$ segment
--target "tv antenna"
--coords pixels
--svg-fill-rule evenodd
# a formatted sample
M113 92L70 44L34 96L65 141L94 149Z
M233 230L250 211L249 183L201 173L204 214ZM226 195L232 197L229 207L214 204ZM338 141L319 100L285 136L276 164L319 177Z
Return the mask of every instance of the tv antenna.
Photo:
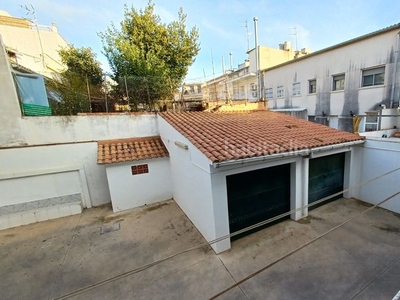
M32 27L36 27L36 29L40 46L41 52L41 59L43 66L44 70L46 69L46 65L44 57L44 51L41 37L40 35L39 26L37 22L36 12L34 7L31 3L29 6L20 4L19 6L27 11L26 14L27 15L32 15L33 19L31 21L29 18L29 20L34 26Z
M294 30L294 32L290 33L290 35L294 35L295 37L295 48L297 52L298 48L298 42L297 35L298 37L297 32L297 27L293 27L288 29Z
M37 21L35 9L33 5L31 3L28 7L28 5L24 5L20 4L19 7L20 7L25 10L26 10L26 15L32 15L33 19L34 20L31 20L36 26L37 22Z
M244 27L246 30L247 46L247 51L251 50L250 49L250 37L252 33L249 30L247 19L243 22L241 23L245 23L245 25L240 27Z

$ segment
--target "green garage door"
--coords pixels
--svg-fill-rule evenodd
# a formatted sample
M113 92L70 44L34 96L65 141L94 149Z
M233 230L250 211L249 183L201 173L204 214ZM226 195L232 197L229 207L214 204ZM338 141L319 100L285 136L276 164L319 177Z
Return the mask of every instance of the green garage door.
M263 221L289 211L290 209L290 164L287 164L278 166L227 176L227 188L229 217L230 231L231 233ZM258 228L237 236L231 238L236 239L240 237L251 233L262 228Z
M345 153L340 153L338 154L332 155L318 158L310 159L309 164L309 204L328 196L334 194L343 190L344 172ZM338 196L331 199L331 201L342 197L342 194ZM320 205L316 205L309 208L312 209ZM324 202L323 204L330 202L328 201Z

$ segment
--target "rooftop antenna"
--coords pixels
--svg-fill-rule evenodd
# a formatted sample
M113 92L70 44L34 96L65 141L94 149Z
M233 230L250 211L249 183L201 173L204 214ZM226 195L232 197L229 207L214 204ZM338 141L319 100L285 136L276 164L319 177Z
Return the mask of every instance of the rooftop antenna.
M250 49L250 39L249 39L251 35L251 31L250 33L249 30L247 19L243 22L241 22L246 24L244 26L240 26L246 28L246 32L247 44L247 51L251 50Z
M216 89L215 78L215 69L214 67L213 52L211 48L211 57L212 63L213 77L214 93L215 93L213 98L212 99L213 102L215 97L218 103L217 91Z
M22 5L20 4L19 6L27 11L26 14L27 15L31 15L33 19L31 20L29 19L33 24L37 31L39 42L41 49L41 60L43 65L44 71L46 68L46 66L44 58L44 53L43 46L39 30L39 27L37 21L36 12L34 7L31 3L28 7L28 5Z
M295 37L295 44L296 48L295 46L296 51L298 50L298 46L297 43L298 45L297 32L297 27L292 27L294 28L288 28L295 31L289 35L294 35Z
M30 8L28 5L24 5L20 4L19 6L23 9L27 10L26 15L31 15L33 16L33 20L30 20L35 24L37 24L37 21L35 9L33 5L31 4L30 3Z

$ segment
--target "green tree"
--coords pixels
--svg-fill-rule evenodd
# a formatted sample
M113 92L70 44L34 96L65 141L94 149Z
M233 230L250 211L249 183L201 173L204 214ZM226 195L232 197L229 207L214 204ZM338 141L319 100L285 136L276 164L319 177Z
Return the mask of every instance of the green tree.
M102 98L101 88L102 78L102 70L100 64L96 59L96 55L92 52L91 48L69 46L58 51L62 62L67 66L67 69L63 72L54 80L48 81L47 85L54 95L57 101L51 101L52 112L56 115L75 115L81 112L90 112L91 106L90 104L93 98Z
M172 97L173 91L179 87L187 73L189 67L193 62L200 49L198 29L194 27L186 31L186 16L181 8L178 13L178 19L168 24L162 23L160 17L154 13L154 3L150 0L144 9L137 10L133 7L125 6L124 20L120 24L119 30L113 23L105 32L98 34L102 40L104 53L114 74L114 78L119 84L119 95L126 95L125 80L129 85L128 92L131 104L136 108L141 104L145 103L149 108L154 108L155 101Z
M58 52L62 62L67 66L69 72L72 72L83 77L87 77L91 84L100 84L102 80L102 75L103 73L100 62L96 60L96 55L93 53L91 48L84 47L78 48L71 45L67 47L60 49Z

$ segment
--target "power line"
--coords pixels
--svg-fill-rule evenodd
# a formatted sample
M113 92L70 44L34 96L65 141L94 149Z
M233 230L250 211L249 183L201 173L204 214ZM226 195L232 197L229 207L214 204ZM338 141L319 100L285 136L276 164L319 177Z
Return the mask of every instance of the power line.
M400 191L395 193L376 204L370 207L358 214L352 217L322 234L316 237L295 249L291 251L272 262L268 264L262 268L254 272L242 279L236 282L227 288L208 299L215 299L220 296L237 286L245 282L266 270L270 267L276 264L311 244L332 232L336 230L357 218L363 215L367 212L381 205L396 196L400 194Z
M204 247L208 246L245 232L264 225L275 221L281 218L301 210L314 206L353 189L357 188L400 170L400 167L399 167L366 181L343 190L330 196L321 199L310 204L305 205L298 208L256 224L230 234L218 238L181 251L161 259L112 277L82 288L72 292L56 298L52 300L61 300L76 296L93 289L126 277L140 272L182 254ZM384 203L393 197L400 193L400 191L364 211L361 214ZM331 232L354 219L355 219L355 216L323 234L319 238ZM237 286L236 282L235 285L229 287L211 298L212 299L219 296ZM297 251L307 246L317 239L318 237L299 247L295 251ZM268 267L278 262L276 261L271 263ZM293 251L286 255L289 256L294 253ZM278 259L281 260L286 257L282 257ZM238 284L241 284L240 280Z

